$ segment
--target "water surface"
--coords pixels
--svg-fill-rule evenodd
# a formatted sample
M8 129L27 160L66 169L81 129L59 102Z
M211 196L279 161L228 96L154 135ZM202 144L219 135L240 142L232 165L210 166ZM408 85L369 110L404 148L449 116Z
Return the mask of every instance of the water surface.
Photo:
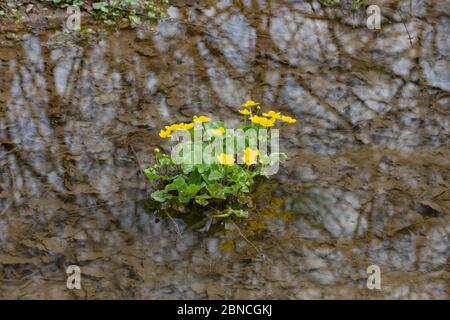
M60 29L36 30L19 34L18 42L0 36L0 298L15 299L43 298L218 299L367 299L398 298L448 299L450 242L449 55L449 1L414 1L410 12L410 1L379 1L384 15L381 31L367 30L363 14L312 6L303 1L246 1L238 2L226 1L174 1L168 11L170 18L133 30L99 31L89 36L65 36ZM153 147L168 148L156 135L164 124L189 120L195 113L232 122L238 120L237 107L249 98L298 118L298 122L282 132L281 147L291 158L279 171L275 184L255 200L267 213L245 240L235 230L226 235L189 230L182 220L175 219L182 236L171 219L159 220L143 206L151 186L139 169L151 164ZM82 290L67 290L65 268L74 263L82 269ZM381 266L382 290L368 290L366 268L373 264Z

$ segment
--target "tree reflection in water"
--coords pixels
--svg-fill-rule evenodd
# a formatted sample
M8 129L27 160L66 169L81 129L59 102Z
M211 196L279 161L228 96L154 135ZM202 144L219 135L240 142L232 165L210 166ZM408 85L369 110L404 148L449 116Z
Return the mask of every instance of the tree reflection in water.
M443 1L416 2L415 10L405 23L413 39L412 46L397 11L409 9L409 1L385 2L382 34L365 29L366 24L346 12L329 8L312 10L306 2L255 1L237 5L228 1L183 6L176 3L168 12L177 19L159 21L155 27L113 32L61 47L54 41L55 31L25 34L22 41L0 49L0 298L352 298L448 298L449 216L449 119L446 110L449 102L448 53L448 12ZM251 97L299 118L297 126L286 128L281 145L291 159L278 175L278 186L257 201L269 209L275 198L282 198L275 215L264 218L264 227L249 238L264 255L257 254L251 244L235 233L231 250L223 250L229 235L200 233L188 229L181 219L177 221L183 236L179 237L171 220L154 221L156 217L144 211L143 202L150 188L138 165L150 165L152 148L161 145L157 133L168 117L178 122L200 113L220 119L232 114L240 102ZM83 274L82 291L67 291L65 268L72 264L80 265ZM372 263L382 267L382 291L366 290L366 269Z

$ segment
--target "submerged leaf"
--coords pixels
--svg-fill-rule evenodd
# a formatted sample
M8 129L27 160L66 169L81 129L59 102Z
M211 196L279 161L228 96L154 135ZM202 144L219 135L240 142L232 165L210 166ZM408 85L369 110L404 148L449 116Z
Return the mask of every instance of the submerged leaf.
M212 199L211 198L210 196L206 194L203 194L195 197L195 202L203 206L205 206L209 204L208 199Z
M248 211L240 209L237 209L227 208L226 213L229 215L234 215L241 218L248 218L249 214Z

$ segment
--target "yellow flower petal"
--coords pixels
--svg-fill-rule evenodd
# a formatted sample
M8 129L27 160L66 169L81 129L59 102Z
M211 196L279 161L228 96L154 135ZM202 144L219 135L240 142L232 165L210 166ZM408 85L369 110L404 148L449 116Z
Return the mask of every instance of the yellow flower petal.
M261 123L260 122L261 117L260 117L256 115L251 117L250 118L251 122L257 124Z
M194 116L193 119L194 122L201 123L210 122L211 120L211 119L205 116L199 116L201 117Z
M253 123L261 125L265 127L272 127L274 124L276 120L276 119L273 118L269 119L263 117L257 116L256 115L251 117L250 118L250 119Z
M183 124L182 127L184 130L188 130L194 128L194 125L196 124L192 123L186 123L188 124Z
M272 118L277 120L281 118L280 112L276 112L271 110L267 113L263 113L263 116Z
M230 154L223 153L218 156L218 158L219 162L223 165L227 165L230 166L234 165L235 161L234 155Z
M212 134L216 136L220 136L224 134L225 130L223 127L219 127L221 128L214 129L212 130Z
M252 114L251 111L250 111L246 109L242 110L238 110L238 112L244 115L251 115Z
M167 138L171 137L171 133L170 130L160 130L159 136L162 138Z
M287 123L295 123L297 120L288 116L283 116L282 115L281 120Z
M175 124L177 123L173 124L169 126L165 126L166 130L171 131L175 131L181 129L181 128L180 124Z
M242 107L246 108L248 107L252 107L260 104L252 100L248 100L246 103L242 104Z
M264 126L269 127L273 127L276 121L276 119L274 118L270 119L267 119L267 120L264 125Z
M244 151L244 155L242 158L242 159L247 166L249 166L257 163L256 159L259 154L259 150L257 149L252 149L249 147L247 147Z

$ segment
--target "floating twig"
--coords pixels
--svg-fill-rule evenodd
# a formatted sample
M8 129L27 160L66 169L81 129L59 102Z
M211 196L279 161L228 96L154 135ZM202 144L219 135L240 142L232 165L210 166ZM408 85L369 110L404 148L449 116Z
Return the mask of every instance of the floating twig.
M408 35L408 38L410 42L411 47L413 47L413 44L412 39L414 39L414 37L412 37L407 27L402 15L401 9L396 10L398 11L403 24Z
M166 210L165 212L166 214L175 226L177 234L178 234L180 238L182 238L182 234L178 225L174 219L172 217Z
M241 237L253 247L258 253L259 254L264 258L264 255L260 249L244 235L240 229L234 221L232 221L233 224L239 233Z

